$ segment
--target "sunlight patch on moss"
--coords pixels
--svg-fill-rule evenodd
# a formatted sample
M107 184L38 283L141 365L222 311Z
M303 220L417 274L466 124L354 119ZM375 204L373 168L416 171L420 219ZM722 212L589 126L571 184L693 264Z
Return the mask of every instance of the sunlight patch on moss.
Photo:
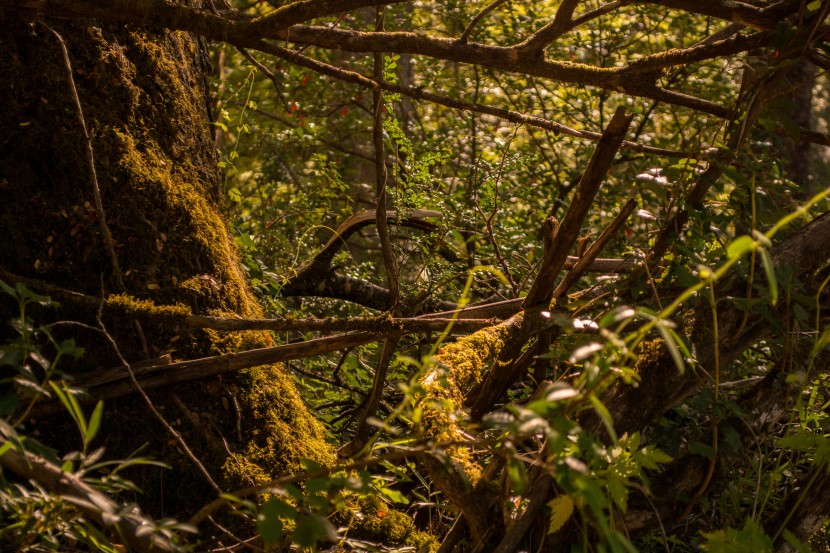
M480 330L453 343L444 346L432 360L433 364L420 382L426 392L423 401L423 430L437 442L454 442L465 440L461 423L466 417L463 408L464 393L473 385L479 382L487 369L501 350L506 330L499 325ZM460 446L452 446L446 450L454 465L463 472L473 485L480 480L482 469L473 460L468 448Z
M235 485L250 485L251 479L255 482L268 481L277 475L301 470L300 459L309 459L321 464L330 465L336 460L333 451L324 441L325 433L322 424L309 414L290 376L277 364L249 370L239 374L242 390L239 395L239 401L247 419L244 423L247 433L247 443L243 450L227 460L223 467L223 471L228 480Z

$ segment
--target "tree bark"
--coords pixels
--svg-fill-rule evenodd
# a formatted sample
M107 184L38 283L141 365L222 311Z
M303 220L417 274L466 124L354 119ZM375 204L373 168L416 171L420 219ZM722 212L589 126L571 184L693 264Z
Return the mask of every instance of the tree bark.
M0 140L0 269L95 297L123 293L126 302L148 299L160 304L184 303L197 315L259 317L263 315L244 278L222 212L222 178L210 130L212 121L207 76L209 66L203 41L186 33L94 21L39 21L25 11L0 7L0 69L5 77L0 85L0 122L5 130ZM297 468L301 457L330 461L333 454L324 443L322 427L311 416L281 366L273 365L156 392L151 398L173 423L181 418L180 431L216 480L234 483L273 477L279 471ZM140 501L153 516L185 516L214 493L142 404L126 399L108 407L101 436L110 457L125 457L146 443L152 456L171 464L173 471L161 474L157 468L129 474L146 491ZM255 331L233 334L232 338L211 329L189 330L104 315L104 322L129 362L169 353L180 359L227 353L243 347L273 345L269 334ZM87 349L84 357L64 370L86 373L118 363L116 354L97 332L72 327L55 331L58 337L74 337ZM34 312L40 324L56 320L77 320L96 327L96 310L70 303L56 312ZM65 450L78 448L79 437L54 418L41 424L41 432L58 440L53 444ZM230 463L222 437L249 462L243 467ZM0 315L5 321L15 314L16 306L0 299ZM222 407L230 397L239 398L239 413ZM50 29L65 40L69 62L65 61L59 39ZM245 454L249 451L262 451L259 457Z

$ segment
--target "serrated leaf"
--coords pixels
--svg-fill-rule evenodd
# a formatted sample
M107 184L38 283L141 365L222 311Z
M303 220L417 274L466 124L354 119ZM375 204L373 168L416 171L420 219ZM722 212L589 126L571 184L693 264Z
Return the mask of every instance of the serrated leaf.
M647 446L633 454L636 460L644 468L652 470L659 468L659 465L671 462L672 457L661 450L653 446Z
M574 510L574 500L568 495L564 495L555 498L546 504L551 510L551 515L548 534L552 534L560 530L573 514Z

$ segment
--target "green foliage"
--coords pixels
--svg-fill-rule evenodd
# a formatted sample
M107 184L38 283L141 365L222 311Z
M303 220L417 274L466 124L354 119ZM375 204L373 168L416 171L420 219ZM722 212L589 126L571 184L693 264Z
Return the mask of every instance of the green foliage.
M53 307L57 304L45 296L35 294L19 283L13 287L0 280L0 289L18 303L20 316L8 322L17 336L0 347L0 364L4 377L0 382L3 410L0 422L0 456L10 450L37 455L102 492L116 494L126 491L139 492L138 488L120 474L131 466L152 464L164 467L163 464L136 457L123 460L104 460L105 447L90 450L104 419L103 402L98 402L90 416L86 415L77 398L78 390L68 387L58 363L65 356L80 358L84 352L71 340L56 342L49 327L36 325L29 315L29 306ZM115 552L119 550L93 521L76 508L75 502L84 500L66 498L56 489L48 489L54 482L40 482L35 478L24 480L6 466L0 469L0 517L4 522L0 535L0 544L5 549L20 551L65 550L83 545L93 551ZM82 442L82 449L62 454L25 433L28 416L37 402L54 398L59 401L77 426ZM175 532L194 530L171 520L161 520L156 528L147 528L148 532L162 532L171 538Z

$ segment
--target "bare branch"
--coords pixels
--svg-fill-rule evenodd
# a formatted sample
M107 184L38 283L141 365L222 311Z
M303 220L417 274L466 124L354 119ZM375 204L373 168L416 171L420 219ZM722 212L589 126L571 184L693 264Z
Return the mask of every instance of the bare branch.
M760 8L743 2L731 0L708 0L704 2L698 2L694 0L650 0L642 3L655 4L691 13L706 15L740 24L758 30L766 30L775 29L780 21L797 12L801 2L797 0L785 0L774 3L764 8Z
M545 255L539 273L533 283L523 305L526 308L546 303L551 299L553 282L563 266L568 254L574 243L596 195L631 123L634 116L626 113L624 108L618 108L603 135L577 187L568 210L560 225L549 254Z
M456 41L461 44L467 43L468 39L475 27L481 20L498 7L511 0L494 0L484 8L477 14L476 14Z
M545 47L567 31L571 23L573 12L579 4L579 0L563 0L559 7L553 20L548 24L543 27L517 46L520 49L532 54L540 54Z
M601 138L602 133L574 129L565 125L542 118L492 106L458 100L425 91L422 87L406 86L374 80L359 73L330 65L308 57L296 51L271 45L267 51L292 63L340 80L372 88L379 87L388 91L401 94L417 100L422 100L460 110L491 115L507 121L544 129L552 132L596 142ZM687 152L665 149L628 141L624 141L622 147L638 152L672 158L683 158L698 157L699 153Z

